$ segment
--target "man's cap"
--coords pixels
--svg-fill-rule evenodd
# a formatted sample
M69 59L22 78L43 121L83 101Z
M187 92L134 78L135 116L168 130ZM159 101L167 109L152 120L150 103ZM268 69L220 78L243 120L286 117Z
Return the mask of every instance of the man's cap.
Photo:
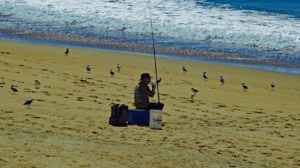
M148 79L153 77L150 77L150 74L148 73L144 73L142 74L141 75L141 79L139 80L145 79L143 78L148 78Z

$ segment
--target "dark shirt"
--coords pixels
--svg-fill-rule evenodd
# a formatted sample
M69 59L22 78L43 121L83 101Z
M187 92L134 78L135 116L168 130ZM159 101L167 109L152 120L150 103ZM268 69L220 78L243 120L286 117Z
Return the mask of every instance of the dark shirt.
M139 83L135 88L134 94L135 104L137 109L141 109L146 108L149 104L149 97L153 96L154 94L154 92L149 89L148 85L144 82L139 82Z

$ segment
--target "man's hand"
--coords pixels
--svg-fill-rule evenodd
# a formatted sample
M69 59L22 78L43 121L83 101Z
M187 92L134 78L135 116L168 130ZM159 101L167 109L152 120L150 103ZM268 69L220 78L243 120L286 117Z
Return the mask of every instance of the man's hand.
M152 83L151 82L152 88L152 95L149 97L154 97L155 93L156 84Z
M152 88L153 89L157 88L156 87L156 84L153 83Z

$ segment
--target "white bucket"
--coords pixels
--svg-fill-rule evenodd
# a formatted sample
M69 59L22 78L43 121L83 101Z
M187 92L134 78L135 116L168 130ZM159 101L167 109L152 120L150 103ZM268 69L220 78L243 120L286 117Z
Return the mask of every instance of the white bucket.
M152 109L148 112L150 112L150 128L155 129L161 129L162 123L162 118L163 112L162 110L158 110Z

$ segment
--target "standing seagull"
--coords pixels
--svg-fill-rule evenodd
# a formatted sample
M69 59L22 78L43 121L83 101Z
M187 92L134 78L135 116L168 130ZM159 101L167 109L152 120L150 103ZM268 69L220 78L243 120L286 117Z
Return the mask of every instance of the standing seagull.
M69 52L68 47L65 52L66 57L67 56Z
M114 72L111 68L110 73L112 75L114 75Z
M275 85L272 81L271 86L273 88L275 88Z
M35 80L35 85L40 85L40 81L39 83L38 79Z
M199 91L193 87L190 89L192 90L194 95L196 95L197 91L198 93Z
M242 83L242 85L244 89L248 89L247 85L244 83Z
M193 92L190 97L192 103L193 101L194 103L194 96L195 96Z
M88 70L86 71L91 71L91 66L90 68L89 63L86 68Z
M30 104L34 101L32 100L34 99L30 98L28 99L27 99L23 105L27 105L27 109L29 107L30 109Z
M157 84L161 82L161 78L159 78L156 82Z
M223 83L224 83L224 79L223 76L220 76L220 82Z
M122 69L121 68L121 65L119 63L117 66L118 70Z
M187 72L187 70L185 66L183 66L183 71L186 72Z
M206 80L208 78L205 71L204 70L203 76Z
M14 92L18 92L17 88L13 85L11 85L11 89L13 90L13 95L14 93Z
M82 82L86 82L86 79L81 78L80 81Z

